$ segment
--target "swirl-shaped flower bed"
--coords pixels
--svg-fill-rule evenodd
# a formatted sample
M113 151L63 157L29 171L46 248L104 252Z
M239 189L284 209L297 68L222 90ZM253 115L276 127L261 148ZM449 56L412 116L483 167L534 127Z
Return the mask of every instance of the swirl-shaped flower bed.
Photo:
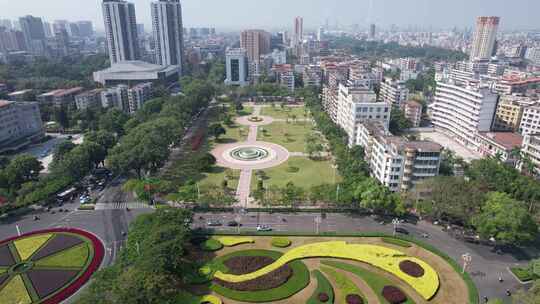
M0 298L3 303L37 304L54 304L59 303L68 298L75 293L89 280L91 276L100 266L104 255L104 247L97 237L83 230L58 228L31 232L18 237L14 237L0 242Z
M233 283L237 283L254 279L271 272L290 262L302 259L316 257L322 257L346 259L364 262L388 272L399 278L408 284L426 300L431 299L437 291L439 286L439 279L435 270L425 262L417 258L411 257L400 251L380 246L367 244L351 244L341 241L315 243L297 247L287 252L274 263L263 268L248 274L240 275L227 274L219 271L215 273L215 277L221 280ZM423 276L419 277L412 276L402 271L398 265L405 260L415 262L423 268L424 272Z

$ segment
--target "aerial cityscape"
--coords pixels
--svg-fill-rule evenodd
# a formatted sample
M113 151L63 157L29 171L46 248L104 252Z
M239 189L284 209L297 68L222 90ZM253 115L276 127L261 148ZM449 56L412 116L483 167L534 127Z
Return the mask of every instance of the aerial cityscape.
M532 0L491 0L438 2L420 0L298 1L120 0L32 2L0 0L0 259L0 304L136 304L247 304L251 303L304 304L540 304L540 24L537 17L540 4Z

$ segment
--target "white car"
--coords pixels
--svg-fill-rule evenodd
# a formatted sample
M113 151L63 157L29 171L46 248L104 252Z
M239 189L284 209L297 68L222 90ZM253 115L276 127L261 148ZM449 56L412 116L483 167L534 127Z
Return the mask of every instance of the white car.
M260 232L265 232L272 231L272 230L269 226L265 225L258 225L257 227L257 231Z

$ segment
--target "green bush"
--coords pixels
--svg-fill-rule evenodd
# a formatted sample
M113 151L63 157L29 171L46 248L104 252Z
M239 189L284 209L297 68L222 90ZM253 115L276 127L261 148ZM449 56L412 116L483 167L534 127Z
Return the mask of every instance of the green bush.
M278 301L286 299L294 295L305 288L310 283L310 277L309 270L302 261L294 261L289 264L293 271L293 274L286 283L276 288L262 291L238 291L229 289L213 283L210 287L213 291L226 298L237 301L256 303L262 303ZM243 251L238 251L215 259L209 264L215 270L228 271L223 262L230 258L237 256L266 256L277 259L283 254L279 252L266 250L247 250Z
M533 278L533 276L529 270L524 268L516 267L511 267L510 270L520 281L525 282L531 281Z
M318 296L320 293L324 293L328 295L329 299L326 303L334 303L334 292L331 284L330 283L322 273L318 270L314 270L312 273L313 275L317 280L317 287L313 294L312 295L305 304L320 304L323 302L319 301Z
M381 240L385 243L386 243L402 247L407 248L413 247L412 246L412 244L406 241L400 240L400 239L385 237L381 238Z
M292 242L287 238L281 237L273 237L271 241L272 246L280 248L285 248L290 246Z
M223 248L223 244L218 241L214 239L209 239L201 244L200 247L202 250L207 251L217 251Z
M95 210L95 205L82 205L78 207L78 210L85 211Z

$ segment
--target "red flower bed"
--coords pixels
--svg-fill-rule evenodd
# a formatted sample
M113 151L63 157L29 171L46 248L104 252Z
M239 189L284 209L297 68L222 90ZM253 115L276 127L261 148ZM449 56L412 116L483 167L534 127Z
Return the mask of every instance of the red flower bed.
M359 295L355 294L350 294L346 296L346 303L349 304L363 304L364 302L362 298Z
M318 294L318 300L323 303L327 303L325 302L329 301L329 295L323 292Z
M236 275L240 275L247 274L253 272L273 263L275 261L271 257L259 256L238 256L225 260L224 265L229 269L228 273Z
M92 260L82 274L74 281L63 287L63 289L41 303L44 304L55 304L60 303L74 294L89 280L93 273L99 269L103 260L104 254L104 248L102 242L93 234L80 229L70 228L54 228L52 229L40 230L13 237L0 242L0 252L3 245L18 239L38 234L55 233L71 233L79 235L89 240L91 243L94 253ZM68 282L69 273L65 271L60 271L55 275L57 279L47 282L48 286L36 287L44 295L54 289L58 290L59 289L52 285L57 285L59 281L63 281ZM33 284L40 283L39 273L34 273L34 277ZM29 276L32 271L39 271L37 270L33 270L29 272Z
M382 294L385 299L391 304L399 304L404 303L407 299L406 295L398 288L394 286L385 286L383 289Z
M284 265L276 270L253 280L237 283L226 282L216 278L214 278L214 282L226 288L239 291L261 291L276 288L286 283L293 274L292 268L288 265ZM224 265L229 269L229 273L239 275L253 272L266 266L274 262L273 258L261 256L240 256L236 257L233 257L225 261Z
M400 270L407 274L413 277L418 278L423 276L425 272L423 268L417 263L409 260L405 260L399 263Z

